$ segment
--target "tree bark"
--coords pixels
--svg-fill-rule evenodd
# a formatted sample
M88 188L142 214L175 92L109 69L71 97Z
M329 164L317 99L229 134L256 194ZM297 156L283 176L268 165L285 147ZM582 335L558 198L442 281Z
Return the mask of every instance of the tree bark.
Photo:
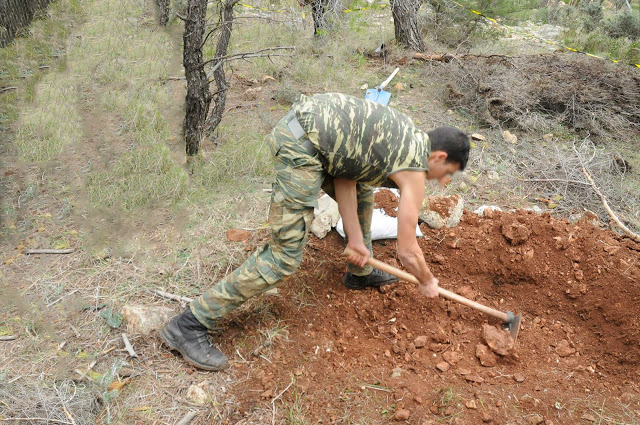
M4 47L10 43L18 34L21 29L29 26L29 25L34 18L37 12L47 7L51 0L0 0L0 47Z
M168 22L170 13L170 0L154 0L157 8L157 15L158 23L162 26L166 26Z
M221 2L220 15L220 33L217 41L215 58L220 58L212 62L214 69L213 75L216 86L216 91L213 97L214 105L207 121L206 132L209 135L213 133L222 120L222 116L225 108L229 84L226 79L224 64L225 59L223 59L227 54L228 47L232 32L233 26L233 9L235 5L239 0L227 0Z
M187 155L192 156L198 154L203 134L203 130L211 101L211 96L207 76L204 70L202 50L206 19L207 0L189 0L183 39L184 46L183 57L183 62L187 84L185 128L184 129Z
M418 23L418 11L423 3L419 0L391 0L391 9L394 22L395 36L397 42L408 48L421 52L425 50L425 46Z

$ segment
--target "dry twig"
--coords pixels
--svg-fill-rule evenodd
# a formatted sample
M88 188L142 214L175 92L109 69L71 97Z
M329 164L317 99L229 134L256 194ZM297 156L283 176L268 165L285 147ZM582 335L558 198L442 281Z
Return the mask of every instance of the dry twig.
M583 173L600 199L605 209L611 218L628 237L637 242L640 242L640 235L633 232L623 223L621 221L609 206L605 196L601 192L585 168L581 168Z
M76 250L72 248L68 249L29 249L24 251L24 253L28 255L33 254L68 254L72 253Z
M14 340L18 338L17 335L6 335L4 336L0 336L0 341L9 341Z
M190 303L194 300L193 299L187 297L175 295L170 293L159 290L152 290L151 292L154 294L164 298L171 299L184 302Z
M125 332L121 334L125 345L125 347L130 356L133 357L137 358L138 356L131 344Z
M197 414L197 412L195 411L191 411L187 413L176 425L187 425Z

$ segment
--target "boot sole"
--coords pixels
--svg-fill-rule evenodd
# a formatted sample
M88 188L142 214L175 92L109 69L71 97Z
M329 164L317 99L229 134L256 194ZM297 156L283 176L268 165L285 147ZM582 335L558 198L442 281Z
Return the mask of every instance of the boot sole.
M161 338L166 345L171 349L179 352L187 363L197 368L209 371L220 371L225 369L229 367L229 362L225 365L217 367L214 367L207 365L202 364L190 359L178 346L171 338L166 332L163 327L160 333Z

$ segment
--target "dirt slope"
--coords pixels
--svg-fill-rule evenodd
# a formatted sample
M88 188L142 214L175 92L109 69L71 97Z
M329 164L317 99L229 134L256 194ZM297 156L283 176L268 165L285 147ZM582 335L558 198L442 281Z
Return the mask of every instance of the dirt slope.
M484 219L466 211L459 227L438 232L422 226L425 237L419 242L442 286L490 306L523 314L524 321L514 354L493 359L495 366L483 367L475 354L482 339L482 323L499 325L496 320L447 301L426 299L408 282L400 282L381 290L349 291L339 283L346 264L340 255L344 243L334 231L324 240L310 239L301 270L281 289L282 296L275 299L272 311L287 326L288 340L278 340L265 357L247 363L237 362L233 365L246 379L235 388L240 399L237 420L253 409L270 408L272 399L293 382L281 398L304 407L305 423L387 423L395 413L408 416L405 423L417 424L440 423L478 424L483 422L504 423L593 423L615 418L627 424L638 418L637 401L640 355L640 326L636 318L640 307L640 246L584 221L575 225L526 211L496 213ZM230 317L221 341L227 352L233 352L252 331L251 317ZM394 240L374 244L375 257L397 266ZM522 237L519 245L513 245L504 234L513 238L513 230ZM301 299L305 287L313 296Z

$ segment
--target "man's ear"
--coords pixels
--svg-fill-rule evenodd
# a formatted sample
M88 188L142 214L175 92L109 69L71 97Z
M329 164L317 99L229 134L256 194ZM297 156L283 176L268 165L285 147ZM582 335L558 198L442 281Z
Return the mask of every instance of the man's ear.
M448 157L448 153L444 151L432 151L430 155L429 160L433 160L435 162L445 162Z

